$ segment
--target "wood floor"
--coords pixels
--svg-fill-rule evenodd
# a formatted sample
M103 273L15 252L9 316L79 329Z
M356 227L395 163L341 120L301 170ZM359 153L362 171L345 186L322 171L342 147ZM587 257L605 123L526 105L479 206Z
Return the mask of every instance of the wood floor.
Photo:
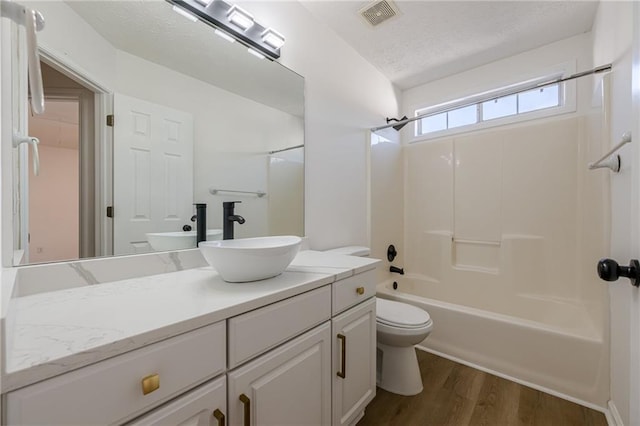
M478 425L495 426L514 425L549 426L607 426L604 414L547 394L422 351L417 351L424 388L423 392L416 396L406 397L393 394L378 388L376 397L367 407L364 418L356 426L387 425L449 425L453 426Z

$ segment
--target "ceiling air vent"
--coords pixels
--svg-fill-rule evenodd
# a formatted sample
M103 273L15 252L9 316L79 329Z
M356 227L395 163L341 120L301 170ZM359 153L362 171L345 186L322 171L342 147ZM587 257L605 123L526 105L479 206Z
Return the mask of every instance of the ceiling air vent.
M368 5L360 10L360 14L371 26L376 26L389 19L400 14L400 13L396 5L390 0L382 0Z

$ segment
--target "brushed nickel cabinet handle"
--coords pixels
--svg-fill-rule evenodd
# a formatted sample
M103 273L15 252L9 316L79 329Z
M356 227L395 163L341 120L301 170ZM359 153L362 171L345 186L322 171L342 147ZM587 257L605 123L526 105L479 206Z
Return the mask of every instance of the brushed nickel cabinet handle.
M225 426L225 416L221 410L220 409L216 409L213 413L213 417L217 420L218 424L218 426Z
M341 367L340 371L337 372L337 376L342 378L345 379L346 377L346 336L342 334L338 334L337 337L342 343L341 360Z
M251 405L250 399L244 393L239 396L239 400L243 403L244 407L244 426L250 426L251 421L250 417L251 413L250 405Z
M142 382L142 390L144 396L155 391L160 388L159 374L153 374L143 378L141 384Z

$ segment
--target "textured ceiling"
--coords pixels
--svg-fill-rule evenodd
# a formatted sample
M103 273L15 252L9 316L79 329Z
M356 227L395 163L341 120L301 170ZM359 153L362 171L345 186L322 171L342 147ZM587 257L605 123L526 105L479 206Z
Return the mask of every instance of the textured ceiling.
M597 2L585 1L400 1L395 2L401 14L375 27L369 26L358 13L360 9L373 2L349 1L304 1L303 5L327 25L401 89L406 89L575 35L590 31L597 8Z

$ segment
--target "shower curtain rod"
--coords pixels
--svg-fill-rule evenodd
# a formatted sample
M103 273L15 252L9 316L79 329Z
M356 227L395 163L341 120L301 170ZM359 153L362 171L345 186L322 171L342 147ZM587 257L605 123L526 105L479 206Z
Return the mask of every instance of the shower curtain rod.
M582 77L604 72L609 72L612 68L612 64L607 64L585 71L576 73L564 78L560 77L550 80L537 83L509 91L510 90L503 91L485 98L477 98L472 101L447 107L440 109L435 109L426 114L420 115L386 125L371 128L371 133L396 126L400 126L418 120L427 115L431 115L446 112L457 109L462 108L484 102L495 100L499 98L516 94L561 83Z
M295 146L294 146L281 149L277 150L269 151L268 154L274 154L291 150L301 148L305 147L304 146L303 144Z

